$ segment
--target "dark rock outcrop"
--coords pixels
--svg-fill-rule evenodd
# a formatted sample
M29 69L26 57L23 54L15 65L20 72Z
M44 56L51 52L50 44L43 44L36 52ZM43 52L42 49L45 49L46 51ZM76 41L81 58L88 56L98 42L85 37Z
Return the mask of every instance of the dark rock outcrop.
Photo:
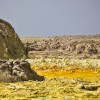
M23 60L18 61L20 60L16 60L2 61L1 59L0 64L0 81L7 82L14 82L21 81L34 80L35 81L36 80L40 81L44 80L44 77L42 76L37 75L37 73L30 68L30 65L27 61Z
M21 58L24 57L22 58L26 57L25 49L23 44L16 33L13 27L7 22L1 19L0 20L0 58L3 59L7 59L11 58L15 59L17 58Z

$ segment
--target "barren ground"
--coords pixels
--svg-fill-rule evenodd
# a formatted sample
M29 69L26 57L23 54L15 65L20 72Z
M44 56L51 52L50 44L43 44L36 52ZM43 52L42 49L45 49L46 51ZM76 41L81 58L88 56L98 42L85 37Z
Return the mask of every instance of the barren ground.
M75 60L70 60L70 61L66 63L66 65L61 67L57 66L59 64L58 62L57 64L58 59L53 60L49 58L47 63L47 59L38 59L28 59L27 61L31 63L31 68L35 70L39 75L41 75L45 76L46 79L43 81L29 81L10 83L6 83L0 82L0 96L1 100L100 100L100 73L99 60L93 60L94 59L88 60L89 59L85 60L88 62L84 62L84 60L77 60L80 62L79 65L79 67L76 63ZM94 65L95 66L91 66L89 65L91 61L93 62L94 61L97 66L98 64L98 67ZM74 62L72 63L69 64L69 62ZM62 59L58 60L60 61L62 61ZM50 64L49 65L49 60L50 60ZM81 64L82 66L81 65L80 67L80 63L83 63ZM55 66L55 62L56 62L56 64ZM40 66L37 66L38 65ZM61 64L61 62L60 63Z
M23 38L22 40L28 47L29 53L28 51L29 57L32 59L27 59L27 61L31 64L31 68L36 71L39 75L41 75L45 77L45 81L26 81L22 82L8 83L0 82L0 100L100 100L100 35L96 35L92 36L90 35L88 36L65 36L59 37L39 38Z

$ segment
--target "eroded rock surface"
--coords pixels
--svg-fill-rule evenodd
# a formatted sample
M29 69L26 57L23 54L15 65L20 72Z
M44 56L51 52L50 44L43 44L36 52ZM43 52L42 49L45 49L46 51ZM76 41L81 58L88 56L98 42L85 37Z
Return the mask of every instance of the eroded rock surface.
M30 38L23 39L23 42L28 46L29 56L33 58L42 56L43 57L52 57L59 58L57 57L68 58L100 58L100 36L99 34L97 35L81 35L77 36L79 35L73 36L60 36L44 38L37 38L39 39L34 38L28 39Z
M16 60L2 61L1 59L0 64L0 81L6 82L10 82L23 81L32 80L36 80L40 81L44 80L44 77L37 75L37 73L30 68L30 64L24 60Z
M0 20L0 58L2 59L6 59L13 58L14 59L19 58L26 57L25 49L23 44L16 33L13 27L7 22L1 19Z

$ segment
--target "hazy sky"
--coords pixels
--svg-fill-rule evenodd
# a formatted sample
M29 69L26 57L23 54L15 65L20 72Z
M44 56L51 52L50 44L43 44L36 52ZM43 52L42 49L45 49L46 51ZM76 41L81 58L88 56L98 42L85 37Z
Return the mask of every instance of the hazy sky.
M65 35L80 34L95 34L100 33L100 0L0 0L0 18L4 19L12 24L19 36L27 37L32 36L46 36L44 37L51 36Z

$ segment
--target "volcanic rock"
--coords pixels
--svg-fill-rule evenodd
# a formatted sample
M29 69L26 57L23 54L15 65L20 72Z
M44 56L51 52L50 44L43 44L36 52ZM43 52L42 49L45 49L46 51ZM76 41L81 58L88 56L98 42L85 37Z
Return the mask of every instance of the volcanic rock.
M8 59L12 58L13 59L20 58L24 57L22 58L26 57L25 49L23 44L16 33L14 29L11 25L12 24L10 24L7 22L1 19L0 20L0 58L3 59Z
M93 58L100 58L100 35L98 34L96 35L83 35L67 36L59 36L44 38L28 38L22 39L24 44L26 45L27 44L29 56L31 58L47 57L54 58L76 58L80 59L80 58L82 59L91 58L95 59Z
M44 80L44 77L42 76L37 75L37 73L30 68L30 64L26 61L24 60L20 61L22 60L17 61L19 60L14 61L12 60L8 60L10 61L7 61L3 62L5 61L0 61L1 62L2 62L0 65L0 81L7 82L14 82L21 81L34 80L35 81L36 80L40 81ZM18 63L15 63L16 62Z

